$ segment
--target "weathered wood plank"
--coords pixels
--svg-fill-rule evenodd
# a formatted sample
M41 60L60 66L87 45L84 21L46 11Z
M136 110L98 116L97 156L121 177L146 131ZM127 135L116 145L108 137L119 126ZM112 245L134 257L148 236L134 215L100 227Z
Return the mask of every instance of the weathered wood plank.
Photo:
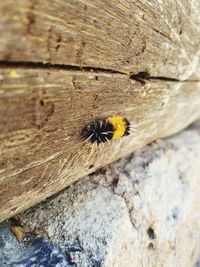
M54 0L50 2L46 0L7 0L0 2L0 33L1 37L0 46L0 60L10 61L43 62L48 63L91 67L107 69L129 73L147 72L152 76L159 76L170 77L183 80L192 79L199 79L200 67L199 59L200 55L200 1L175 0L177 1L165 0L143 1L121 0Z
M1 68L0 75L0 186L1 193L0 198L0 220L7 218L37 203L67 186L80 177L87 174L104 165L156 139L170 135L182 129L200 116L200 82L175 82L155 80L147 80L144 84L130 79L127 75L101 72L71 71L53 69ZM129 136L123 138L119 141L114 141L99 146L83 143L80 137L80 133L85 124L97 118L107 117L114 114L122 114L130 120L132 124L133 133Z
M200 40L200 1L176 0L135 1L127 0L54 0L50 2L46 0L9 0L0 2L0 161L0 220L7 218L55 193L82 176L158 138L167 136L180 130L199 117L200 89L199 75L200 71ZM106 117L117 113L124 114L133 124L133 134L119 141L97 147L82 142L80 135L81 129L93 119ZM144 82L135 81L143 76ZM49 67L42 63L50 63ZM93 72L88 71L92 68Z

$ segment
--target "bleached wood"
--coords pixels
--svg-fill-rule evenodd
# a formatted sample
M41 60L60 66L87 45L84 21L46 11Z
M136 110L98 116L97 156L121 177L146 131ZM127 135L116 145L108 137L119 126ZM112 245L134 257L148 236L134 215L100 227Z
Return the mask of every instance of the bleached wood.
M0 220L7 218L35 204L57 192L81 177L131 152L156 139L168 136L182 129L195 120L200 117L199 46L199 1L158 1L135 2L128 0L115 1L87 0L77 1L67 0L39 1L19 0L0 1L0 142ZM87 123L97 118L103 118L120 113L132 122L133 134L118 141L97 146L81 142L80 132Z

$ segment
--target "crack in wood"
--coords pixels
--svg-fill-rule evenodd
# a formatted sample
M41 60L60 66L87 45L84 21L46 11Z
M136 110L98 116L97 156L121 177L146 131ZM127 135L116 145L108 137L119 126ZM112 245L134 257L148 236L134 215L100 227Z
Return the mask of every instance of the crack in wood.
M175 78L174 78L159 76L152 76L147 72L141 72L134 74L130 75L130 78L131 80L135 80L139 82L143 85L144 85L147 80L158 80L162 81L177 82L186 82Z
M49 70L54 69L61 70L74 71L89 72L96 73L117 74L124 75L128 76L130 80L138 81L139 82L143 85L144 85L146 81L151 80L165 81L174 82L200 82L200 80L182 80L170 77L158 76L152 76L146 71L144 71L133 74L128 73L111 69L104 68L100 68L89 66L85 66L71 65L57 64L38 62L26 61L28 62L20 61L1 61L0 59L0 68L8 68L12 67L15 68L36 69L45 69Z
M178 82L199 82L200 80L182 80L174 78L161 76L151 76L148 72L144 71L146 72L140 72L135 74L131 74L129 78L132 80L134 80L138 81L142 84L146 84L144 83L148 80L157 80L161 81Z
M14 61L0 61L0 68L5 68L12 67L17 68L22 67L20 68L34 69L38 68L39 69L56 69L60 70L77 71L88 71L100 73L117 74L121 74L126 75L126 73L110 69L99 68L87 66L81 66L72 65L56 64L48 63L36 62L32 62Z

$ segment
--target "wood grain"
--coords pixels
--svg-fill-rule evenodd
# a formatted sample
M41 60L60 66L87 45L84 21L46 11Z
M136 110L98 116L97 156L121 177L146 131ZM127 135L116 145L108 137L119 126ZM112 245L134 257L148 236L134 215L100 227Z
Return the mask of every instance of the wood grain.
M46 0L7 0L0 2L0 32L1 36L0 49L0 59L8 61L15 61L38 62L76 66L82 66L106 69L128 73L148 72L152 76L164 76L183 80L190 79L199 79L200 65L199 61L200 53L200 1L175 0L177 1L166 0L137 1L127 0L52 0L51 4Z
M200 3L196 1L167 1L95 0L52 0L51 4L46 0L8 0L0 2L0 146L0 220L6 219L54 194L79 178L133 151L154 140L171 135L182 129L200 117L200 66L199 62L200 52L199 46L200 32L199 26L200 18ZM80 137L81 130L89 122L97 118L104 118L120 113L132 122L132 134L117 141L98 146L83 142Z
M1 153L0 162L0 186L1 190L0 205L0 216L1 220L29 207L34 204L57 192L81 177L156 139L170 135L180 130L199 117L200 113L199 105L200 101L200 82L166 82L154 80L149 80L142 86L140 82L129 79L126 75L71 71L32 69L18 69L6 68L1 70L0 97L0 149ZM97 118L107 117L113 114L122 114L131 121L133 133L129 136L113 142L97 146L81 142L80 133L85 124Z

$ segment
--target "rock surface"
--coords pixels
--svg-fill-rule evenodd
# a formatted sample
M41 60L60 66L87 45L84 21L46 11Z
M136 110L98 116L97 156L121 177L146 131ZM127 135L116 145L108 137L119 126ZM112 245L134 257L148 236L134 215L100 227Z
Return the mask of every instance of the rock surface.
M86 267L102 266L107 267L128 267L157 266L172 267L179 266L184 267L199 266L200 248L200 203L199 199L200 191L200 123L196 123L181 133L165 140L159 140L131 155L118 161L104 169L90 175L60 193L56 196L16 217L25 229L42 236L59 246L69 265L69 266Z
M47 241L44 240L40 237L33 238L29 243L25 245L17 241L15 237L11 232L8 224L2 223L0 226L0 266L3 267L34 267L44 266L45 267L67 267L67 261L64 255L62 255L58 248Z

